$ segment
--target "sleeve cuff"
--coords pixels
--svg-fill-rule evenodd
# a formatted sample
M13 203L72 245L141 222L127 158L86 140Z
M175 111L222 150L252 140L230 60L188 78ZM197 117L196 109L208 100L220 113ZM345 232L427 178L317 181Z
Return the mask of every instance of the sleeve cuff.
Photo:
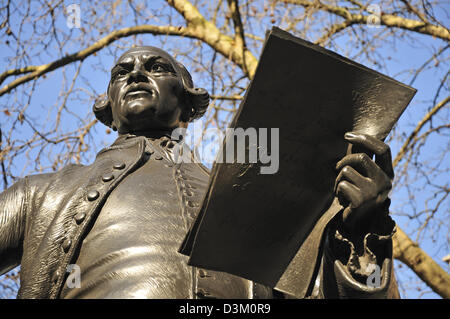
M369 233L364 236L363 243L363 250L362 254L357 252L355 248L355 244L346 238L342 236L338 229L336 229L333 240L333 247L341 246L340 251L344 250L347 251L347 259L341 252L341 258L339 258L349 271L353 276L355 278L365 282L365 279L373 273L375 265L381 266L381 263L387 258L392 258L388 254L392 251L385 246L391 245L391 240L396 230L395 222L389 234L383 234ZM346 245L346 248L341 247Z
M373 272L377 265L382 268L384 260L392 258L392 238L396 230L396 224L389 215L388 209L390 202L388 202L382 207L383 211L378 213L378 216L369 227L369 231L361 236L360 239L352 241L342 232L341 217L339 213L330 225L327 236L326 255L331 260L339 260L352 276L354 278L360 282L365 283L367 279Z

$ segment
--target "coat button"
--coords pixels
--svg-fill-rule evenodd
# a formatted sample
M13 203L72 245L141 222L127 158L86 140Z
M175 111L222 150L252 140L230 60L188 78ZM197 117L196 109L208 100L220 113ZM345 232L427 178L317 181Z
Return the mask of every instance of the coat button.
M72 243L73 242L69 239L67 238L63 241L62 246L62 247L64 251L65 252L67 253Z
M164 158L162 156L158 154L158 155L155 156L155 160L161 160Z
M104 182L108 182L114 179L114 175L112 173L108 173L108 174L103 175L102 180Z
M79 224L85 219L86 215L85 213L80 213L76 214L74 218L77 224Z
M125 163L115 163L113 166L114 169L121 170L125 168Z
M187 204L189 207L193 208L198 207L198 204L192 201L188 201Z
M184 191L184 193L185 195L190 197L194 195L194 194L191 190L187 189Z
M210 277L204 269L198 269L198 274L200 278L203 278Z
M99 196L99 192L95 190L90 190L92 191L89 191L87 195L87 199L90 201L92 201L96 200Z

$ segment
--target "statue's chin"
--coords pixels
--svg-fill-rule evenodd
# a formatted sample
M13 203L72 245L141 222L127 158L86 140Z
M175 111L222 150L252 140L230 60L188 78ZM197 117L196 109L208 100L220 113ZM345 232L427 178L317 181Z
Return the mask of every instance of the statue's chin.
M130 101L122 108L124 115L128 118L142 119L142 117L148 117L152 118L155 116L157 109L156 103L147 99L138 98Z
M157 116L155 108L151 108L135 112L129 112L126 117L126 120L122 121L121 129L119 129L119 133L128 133L147 132L155 130L171 130L178 123L172 123L175 121L173 119L169 119L164 116ZM137 111L134 108L133 111Z

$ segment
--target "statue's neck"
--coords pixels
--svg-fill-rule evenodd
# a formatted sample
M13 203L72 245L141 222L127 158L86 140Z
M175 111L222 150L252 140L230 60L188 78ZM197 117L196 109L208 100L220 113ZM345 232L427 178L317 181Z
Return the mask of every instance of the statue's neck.
M125 133L119 133L119 138L127 137L132 136L143 136L148 138L157 139L158 139L164 136L171 137L172 133L172 130L150 130L148 131L131 132Z

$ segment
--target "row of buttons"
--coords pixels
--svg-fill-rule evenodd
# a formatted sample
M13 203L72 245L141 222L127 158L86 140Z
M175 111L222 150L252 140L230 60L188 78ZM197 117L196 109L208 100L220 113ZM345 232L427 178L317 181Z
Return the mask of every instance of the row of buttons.
M208 290L203 287L199 287L197 284L196 291L196 295L197 297L202 299L204 298L208 298L212 295L211 294ZM197 268L197 274L199 278L205 278L212 277L206 271L206 270L199 268ZM199 282L198 284L200 284Z
M91 202L99 198L100 192L96 190L89 190L86 196L87 200ZM67 253L72 245L72 240L67 237L62 242L61 246L64 252ZM80 225L85 219L87 215L83 212L75 214L74 219L77 225ZM106 183L112 181L115 177L113 173L107 173L102 176L102 181ZM118 170L122 170L126 167L125 163L116 163L113 165L113 169ZM52 279L55 284L60 276L60 271L56 271Z
M188 183L188 177L184 175L185 172L178 168L175 172L176 177L178 178L179 186L182 196L183 201L188 207L195 208L199 206L196 202L188 199L192 198L195 195L193 189L195 189L195 187Z

